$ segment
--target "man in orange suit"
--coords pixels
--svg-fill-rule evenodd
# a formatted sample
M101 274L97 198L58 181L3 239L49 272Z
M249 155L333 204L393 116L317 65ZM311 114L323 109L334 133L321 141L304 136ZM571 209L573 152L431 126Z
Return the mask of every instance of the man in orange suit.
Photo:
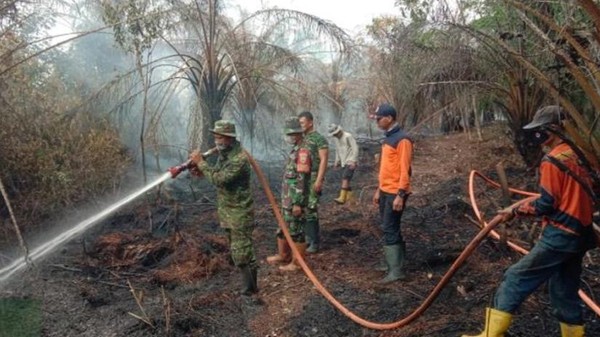
M495 293L492 306L486 309L486 325L479 335L463 335L463 337L503 337L511 324L512 316L524 300L544 283L548 281L548 291L554 316L560 321L561 337L584 337L583 316L578 292L582 270L582 260L586 251L595 246L592 222L595 195L591 188L591 177L588 172L581 164L581 160L574 148L564 141L562 121L565 115L559 106L551 105L539 109L531 122L522 128L532 130L534 141L547 152L540 165L539 198L515 208L500 211L504 221L508 221L515 217L542 217L543 230L539 239L529 253L507 269L500 284Z
M385 261L387 265L387 275L379 283L387 284L407 277L402 269L405 258L405 244L401 232L401 219L408 198L411 192L410 185L411 168L413 149L412 141L396 122L397 113L394 107L386 103L377 108L375 117L379 128L385 132L385 137L382 145L378 187L373 198L373 203L378 206L382 222Z

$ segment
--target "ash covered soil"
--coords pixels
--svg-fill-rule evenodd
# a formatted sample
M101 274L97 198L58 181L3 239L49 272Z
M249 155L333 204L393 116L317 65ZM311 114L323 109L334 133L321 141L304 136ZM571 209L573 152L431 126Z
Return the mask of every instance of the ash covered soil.
M276 251L276 220L265 196L257 182L255 186L256 220L254 239L260 266L258 273L259 295L249 299L236 294L242 283L238 270L230 263L226 238L217 221L214 191L198 189L182 198L165 186L159 202L140 200L125 207L81 237L70 242L35 267L13 279L3 290L2 296L34 298L42 303L42 336L255 336L259 337L422 336L454 337L480 331L484 321L483 313L505 269L519 259L519 255L494 239L486 238L454 276L427 310L411 323L392 330L368 329L354 322L326 300L303 272L284 273L264 261ZM375 141L361 141L361 164L353 182L358 203L335 205L341 172L329 168L320 208L322 248L319 253L307 256L307 264L329 292L354 314L368 321L386 323L402 320L420 306L465 247L479 231L469 200L468 183L471 170L476 170L495 180L497 164L502 161L511 186L530 191L535 188L535 172L525 168L500 125L483 128L483 141L464 133L430 137L416 137L413 173L413 192L403 218L403 233L407 243L406 280L382 286L375 282L385 275L373 269L382 256L377 210L370 202L376 183L376 166L372 157L379 149ZM545 286L541 288L520 307L507 336L513 337L560 336L558 322L553 318ZM600 250L593 250L586 256L582 288L593 298L600 296ZM477 179L475 187L478 204L488 220L502 205L501 193ZM516 222L504 230L511 240L529 249L540 228L535 224ZM586 307L586 336L600 336L600 319ZM279 192L281 168L264 169L276 196Z

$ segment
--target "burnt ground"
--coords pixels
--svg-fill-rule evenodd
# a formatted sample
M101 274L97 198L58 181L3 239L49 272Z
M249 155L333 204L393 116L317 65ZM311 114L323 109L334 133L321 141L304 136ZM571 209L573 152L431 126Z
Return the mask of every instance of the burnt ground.
M377 330L365 328L348 318L325 299L302 272L289 274L265 263L265 257L275 252L276 221L260 188L256 185L257 226L254 236L260 267L258 274L260 294L252 299L241 298L236 292L240 286L239 272L230 264L226 239L218 225L212 191L195 190L194 197L174 198L175 193L164 193L159 203L137 202L122 209L91 231L67 244L33 269L17 277L1 290L3 299L32 299L41 310L41 336L255 336L259 337L412 336L454 337L479 331L483 323L483 313L505 269L520 257L496 241L487 238L460 269L429 308L411 324L392 330ZM307 263L325 287L352 312L369 321L387 323L403 319L421 304L477 231L467 191L469 172L474 169L495 178L497 165L502 159L512 186L530 190L535 184L535 174L524 167L500 126L485 127L482 142L465 134L416 138L413 173L413 192L403 219L403 233L407 242L407 280L385 285L375 283L384 273L372 270L382 256L376 209L370 203L376 182L375 167L372 156L377 150L376 142L363 142L360 168L353 183L360 198L357 204L339 206L334 203L341 171L329 170L321 205L322 251L308 256ZM512 337L559 336L558 323L552 316L548 298L543 286L522 305L507 335ZM584 289L594 298L600 295L600 250L594 250L585 258ZM499 194L482 183L476 183L479 206L490 216L503 204ZM534 239L537 228L528 223L514 223L507 230L509 237L527 248ZM587 336L600 336L600 321L591 310L586 309ZM277 196L279 183L279 169L269 169L267 174Z

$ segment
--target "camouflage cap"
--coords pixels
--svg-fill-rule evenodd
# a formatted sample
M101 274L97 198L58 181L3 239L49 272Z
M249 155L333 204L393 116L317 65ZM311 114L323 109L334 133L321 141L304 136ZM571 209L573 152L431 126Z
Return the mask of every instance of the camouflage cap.
M290 117L285 120L284 133L287 135L297 133L303 133L303 130L297 117Z
M556 105L550 105L541 108L537 110L531 122L523 127L523 129L532 129L543 126L550 125L560 125L560 123L565 117L564 112L560 106Z
M236 131L235 124L232 122L228 120L219 120L215 122L215 124L214 129L210 130L213 133L221 135L235 138L236 136Z

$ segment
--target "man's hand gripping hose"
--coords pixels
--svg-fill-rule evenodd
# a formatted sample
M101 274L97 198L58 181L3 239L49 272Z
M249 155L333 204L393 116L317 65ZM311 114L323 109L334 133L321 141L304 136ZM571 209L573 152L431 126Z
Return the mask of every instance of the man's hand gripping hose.
M197 170L198 159L193 158L193 154L197 151L195 151L186 162L176 166L170 167L167 171L171 173L171 177L174 179L181 173L189 169L194 175L201 176L201 172ZM217 151L218 151L216 147L201 154L200 160L203 160Z

